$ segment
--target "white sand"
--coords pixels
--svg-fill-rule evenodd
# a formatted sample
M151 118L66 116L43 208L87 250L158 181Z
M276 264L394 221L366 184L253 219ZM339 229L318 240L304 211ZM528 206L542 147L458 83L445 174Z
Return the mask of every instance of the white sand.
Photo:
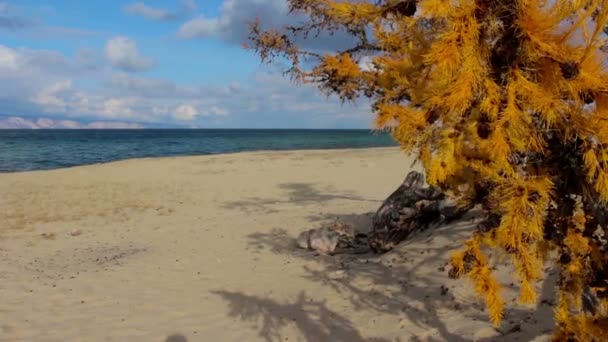
M362 255L319 256L294 247L293 240L300 232L337 219L364 228L370 225L370 215L404 178L412 163L396 148L381 149L244 153L228 155L131 160L69 169L0 175L0 341L447 341L530 341L551 327L551 306L539 303L539 308L511 306L500 330L504 332L520 323L521 330L501 336L489 323L482 304L476 301L468 280L449 280L445 266L451 248L459 247L473 225L469 220L429 233L422 233L384 256ZM68 233L77 228L83 233L74 237ZM447 293L442 295L441 286L447 286ZM507 273L500 268L502 279Z

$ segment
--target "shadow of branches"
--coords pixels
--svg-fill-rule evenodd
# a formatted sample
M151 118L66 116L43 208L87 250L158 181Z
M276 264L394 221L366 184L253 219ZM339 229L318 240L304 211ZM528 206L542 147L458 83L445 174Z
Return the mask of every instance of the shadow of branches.
M169 336L165 339L165 342L186 342L188 341L186 337L184 335L178 334L174 334Z
M236 209L248 211L261 211L267 213L275 213L280 211L272 207L275 205L288 203L304 205L307 204L318 203L336 200L362 201L369 202L381 202L381 200L368 199L358 196L353 193L349 193L341 194L333 193L329 190L323 191L318 189L318 185L307 183L295 183L283 183L278 186L285 194L282 199L270 199L254 197L225 203L224 207L230 209Z
M401 244L393 251L382 256L372 254L356 255L341 254L334 256L315 255L315 252L296 249L293 238L284 230L276 229L268 233L253 233L248 236L250 245L276 253L309 260L313 259L322 265L321 270L303 266L303 277L311 281L321 283L343 298L347 298L355 310L369 310L374 315L380 314L402 317L411 325L407 328L420 332L428 331L424 337L425 341L471 341L462 337L465 328L457 327L463 319L471 324L469 330L489 326L484 304L470 298L460 298L462 293L471 293L471 285L468 279L451 280L448 276L448 260L451 252L460 248L474 227L475 212L468 217L444 227L428 230L417 234ZM475 341L508 341L529 340L552 329L552 284L556 280L550 277L542 284L541 303L537 308L522 308L515 305L509 306L502 326L494 331L495 335L476 338ZM355 225L360 230L370 229L371 219L369 214L311 216L311 220L337 220ZM405 330L404 334L415 340L416 334ZM513 298L516 285L509 289ZM303 324L298 327L304 329L311 328ZM344 276L336 278L336 273Z
M324 301L315 300L307 295L304 291L300 292L296 300L292 303L279 303L271 299L251 296L236 292L222 291L214 291L213 293L221 297L229 303L230 310L229 316L256 324L261 320L260 336L268 341L283 341L281 329L290 325L295 325L307 341L342 341L357 342L361 341L380 342L389 340L372 338L364 338L350 321L336 312L329 309Z

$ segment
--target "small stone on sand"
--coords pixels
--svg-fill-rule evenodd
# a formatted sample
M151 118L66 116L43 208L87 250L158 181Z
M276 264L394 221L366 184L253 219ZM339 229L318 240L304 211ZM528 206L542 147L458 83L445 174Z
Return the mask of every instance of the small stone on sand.
M337 270L339 271L332 272L328 274L328 278L332 280L338 280L346 278L347 275L345 270Z
M71 236L78 236L82 234L82 231L79 229L73 229L70 233Z
M46 239L55 239L55 233L42 233L41 236Z

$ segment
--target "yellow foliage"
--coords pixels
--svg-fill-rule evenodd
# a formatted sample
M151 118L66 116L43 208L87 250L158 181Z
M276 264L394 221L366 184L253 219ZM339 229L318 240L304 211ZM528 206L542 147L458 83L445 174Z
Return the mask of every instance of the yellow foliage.
M262 32L257 24L252 27L252 39L256 50L263 60L278 56L292 64L289 71L295 78L316 84L325 92L337 94L342 100L353 100L362 95L370 99L378 128L387 128L406 153L416 152L426 172L428 183L483 207L487 218L464 247L451 257L452 275L470 278L479 296L485 300L491 321L499 325L506 307L486 253L500 252L507 255L513 264L520 286L520 303L533 303L539 298L534 285L542 278L545 262L554 262L561 271L557 294L555 340L608 341L608 169L608 63L608 0L524 0L502 1L478 0L288 0L291 10L309 17L310 21L285 36L273 30ZM297 33L344 31L351 34L355 42L351 48L323 55L297 48L294 43ZM361 69L361 58L372 60L373 69ZM305 57L317 61L312 68L300 61ZM471 189L487 189L483 197Z
M485 238L480 234L474 234L476 235L465 243L467 247L464 251L454 254L450 261L453 268L454 275L457 277L467 274L475 285L475 289L478 296L484 298L489 310L490 319L493 324L499 325L502 320L505 302L500 296L500 285L493 276L486 255L481 251L482 240Z

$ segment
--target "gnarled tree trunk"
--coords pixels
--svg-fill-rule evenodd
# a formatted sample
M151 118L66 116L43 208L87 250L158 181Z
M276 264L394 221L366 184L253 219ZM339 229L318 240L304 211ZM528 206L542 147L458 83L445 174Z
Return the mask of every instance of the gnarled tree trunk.
M459 208L441 191L433 187L424 187L424 176L416 171L411 171L400 186L384 201L373 217L373 230L369 237L369 246L376 253L384 253L391 250L398 244L403 241L413 232L426 229L430 224L446 222L460 217L473 207Z

